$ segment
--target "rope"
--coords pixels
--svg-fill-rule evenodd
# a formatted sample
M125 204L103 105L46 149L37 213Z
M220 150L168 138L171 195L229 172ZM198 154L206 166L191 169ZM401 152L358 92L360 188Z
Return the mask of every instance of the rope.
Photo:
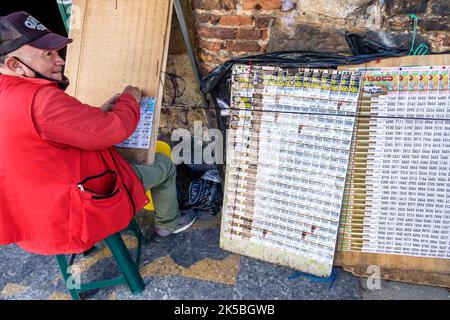
M425 55L429 53L430 49L425 43L420 43L415 49L414 47L417 34L417 29L419 17L415 14L410 14L410 18L414 20L413 31L413 36L410 50L408 55L412 55L414 56L421 55Z

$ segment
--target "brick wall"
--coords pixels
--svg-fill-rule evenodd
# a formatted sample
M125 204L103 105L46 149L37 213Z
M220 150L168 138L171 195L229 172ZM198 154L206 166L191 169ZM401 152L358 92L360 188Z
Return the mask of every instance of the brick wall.
M195 41L201 63L201 69L204 74L231 58L246 55L283 50L305 50L332 51L346 54L350 53L344 38L345 31L360 32L371 30L382 33L387 32L403 33L412 31L412 22L408 14L417 13L420 19L418 33L430 43L434 52L442 52L450 49L449 21L450 13L450 0L287 0L192 0Z
M201 61L202 72L206 73L218 65L228 60L233 57L245 55L265 52L270 38L270 32L274 19L274 15L280 11L281 5L281 0L193 0L193 4L195 25L195 31L197 39L198 54Z

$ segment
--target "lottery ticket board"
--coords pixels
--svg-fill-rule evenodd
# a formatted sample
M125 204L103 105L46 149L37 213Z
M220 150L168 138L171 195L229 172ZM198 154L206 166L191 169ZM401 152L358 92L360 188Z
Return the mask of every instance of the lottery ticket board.
M363 89L356 133L352 149L352 159L348 175L339 238L339 250L450 259L450 145L449 66L415 66L411 67L368 68L358 69L363 75Z
M360 90L360 72L321 69L285 68L235 65L232 72L231 119L227 139L227 165L220 245L224 249L293 268L320 276L329 276L332 268L341 209Z

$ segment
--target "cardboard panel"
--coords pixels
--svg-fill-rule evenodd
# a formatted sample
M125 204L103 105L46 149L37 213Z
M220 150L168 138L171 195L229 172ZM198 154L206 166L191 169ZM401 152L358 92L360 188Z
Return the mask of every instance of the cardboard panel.
M385 279L439 286L450 287L450 259L410 256L395 254L370 253L357 251L360 244L357 236L352 241L350 246L353 251L340 251L336 253L335 265L341 266L359 276L369 276L373 274L366 269L371 265L380 266L381 278ZM413 56L383 59L351 67L367 68L374 67L429 66L441 66L450 65L450 55L446 54L439 55ZM363 131L369 129L368 120L360 124L357 130ZM363 195L360 202L364 203L365 196ZM364 207L361 207L361 212L364 212ZM353 211L358 208L354 206ZM346 66L341 69L349 68Z
M435 66L448 65L450 62L450 54L431 54L433 55L415 56L408 56L388 58L375 60L365 63L357 65L343 66L338 69L356 68L377 67L389 67L412 66L428 66L426 65Z
M94 106L100 106L108 99L123 90L126 85L136 86L143 90L144 96L156 96L156 106L153 118L153 130L149 150L120 148L121 152L126 158L145 163L152 163L157 135L165 69L166 65L172 10L172 0L119 0L115 1L107 0L74 0L72 8L72 23L70 36L74 41L68 48L66 72L71 82L67 92L82 101Z

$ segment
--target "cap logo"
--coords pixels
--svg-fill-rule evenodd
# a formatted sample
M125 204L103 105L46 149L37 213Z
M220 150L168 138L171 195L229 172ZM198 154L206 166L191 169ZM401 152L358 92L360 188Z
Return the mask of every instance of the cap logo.
M31 16L28 16L24 24L26 24L24 25L30 29L32 29L42 31L47 29L44 25L39 22L38 20Z

